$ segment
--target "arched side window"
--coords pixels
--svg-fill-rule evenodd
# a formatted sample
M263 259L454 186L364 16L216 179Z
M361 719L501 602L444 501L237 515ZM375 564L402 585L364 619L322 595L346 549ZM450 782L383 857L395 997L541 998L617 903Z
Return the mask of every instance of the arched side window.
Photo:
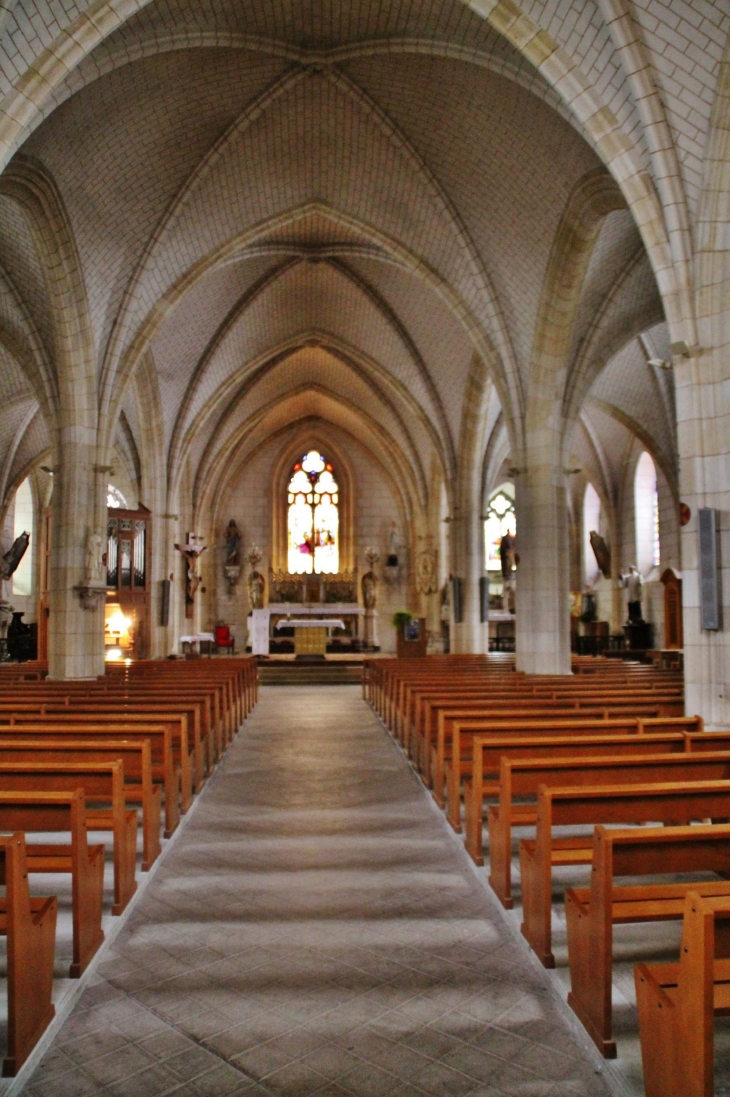
M127 501L122 492L115 486L109 483L107 487L107 507L114 509L128 509Z
M601 501L593 485L589 482L586 487L583 504L583 539L584 577L587 583L591 583L600 569L590 540L590 532L594 531L600 534Z
M506 533L516 536L516 522L512 484L506 483L499 486L490 498L486 513L484 530L485 538L485 568L489 571L501 571L500 547L501 539Z
M634 492L637 566L639 571L645 575L660 563L659 515L657 481L655 466L649 453L643 452L637 464L634 485Z
M312 450L293 466L287 493L288 569L291 574L310 574L314 573L337 574L339 569L339 488L334 476L334 468L319 452Z
M31 596L33 584L32 559L32 550L34 527L34 513L32 491L29 479L25 478L16 490L14 516L14 538L18 537L26 530L31 536L31 542L12 576L12 594L19 596Z

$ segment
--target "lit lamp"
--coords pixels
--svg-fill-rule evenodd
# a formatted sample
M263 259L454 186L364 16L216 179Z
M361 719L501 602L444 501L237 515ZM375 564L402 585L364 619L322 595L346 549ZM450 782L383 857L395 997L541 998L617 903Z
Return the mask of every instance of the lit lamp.
M129 630L132 624L131 619L126 617L118 607L107 619L105 623L105 637L109 644L105 653L105 660L112 662L121 660L124 655L123 648L129 646L130 642Z

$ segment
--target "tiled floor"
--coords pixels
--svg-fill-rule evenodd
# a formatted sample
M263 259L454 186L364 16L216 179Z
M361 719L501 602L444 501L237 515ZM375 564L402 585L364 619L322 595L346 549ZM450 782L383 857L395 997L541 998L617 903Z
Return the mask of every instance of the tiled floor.
M260 703L204 792L194 812L45 1059L22 1092L30 1097L82 1097L89 1093L120 1097L271 1095L446 1097L607 1095L606 1083L560 1017L542 972L533 966L474 874L408 766L353 687L263 688Z

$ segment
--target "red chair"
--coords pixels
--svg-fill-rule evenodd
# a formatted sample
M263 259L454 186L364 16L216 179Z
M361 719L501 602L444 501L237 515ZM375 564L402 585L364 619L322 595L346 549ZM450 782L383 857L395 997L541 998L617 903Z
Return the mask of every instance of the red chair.
M217 625L215 628L215 643L216 653L222 648L229 649L230 653L234 655L235 639L231 634L229 626L225 625Z

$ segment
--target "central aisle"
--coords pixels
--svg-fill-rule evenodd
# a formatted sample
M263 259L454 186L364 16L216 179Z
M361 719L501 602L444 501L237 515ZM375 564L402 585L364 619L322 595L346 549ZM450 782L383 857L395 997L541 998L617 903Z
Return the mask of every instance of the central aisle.
M608 1091L559 1015L541 977L492 904L411 770L361 697L359 687L269 687L199 800L191 817L99 969L96 985L87 991L24 1093L43 1097L108 1093L121 1097L269 1095L273 1096L450 1097L605 1095Z

